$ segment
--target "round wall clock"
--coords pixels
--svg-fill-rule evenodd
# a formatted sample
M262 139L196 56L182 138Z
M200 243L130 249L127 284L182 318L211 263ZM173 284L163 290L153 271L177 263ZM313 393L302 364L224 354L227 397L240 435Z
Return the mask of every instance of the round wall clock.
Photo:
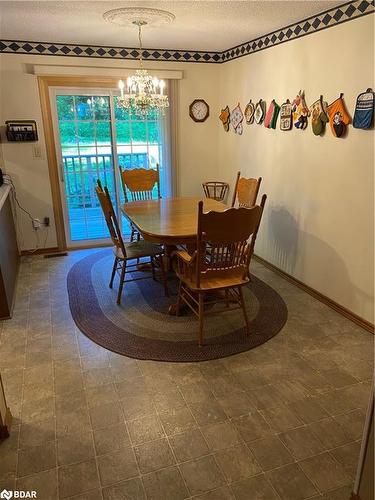
M209 114L209 106L204 99L196 99L190 104L189 109L189 114L192 119L196 122L203 122L208 118Z

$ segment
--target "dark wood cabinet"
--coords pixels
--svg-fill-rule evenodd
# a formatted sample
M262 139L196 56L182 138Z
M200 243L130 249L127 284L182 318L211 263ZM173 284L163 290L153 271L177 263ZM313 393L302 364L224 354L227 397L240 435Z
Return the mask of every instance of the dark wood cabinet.
M10 188L6 185L0 186L0 319L6 319L11 317L14 300L16 284L20 258L17 243L16 231L13 217L10 194Z

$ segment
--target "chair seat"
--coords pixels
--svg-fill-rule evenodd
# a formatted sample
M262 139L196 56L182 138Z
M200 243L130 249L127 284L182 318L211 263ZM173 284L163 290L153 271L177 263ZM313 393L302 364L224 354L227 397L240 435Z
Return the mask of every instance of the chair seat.
M140 240L124 244L126 251L126 260L135 259L144 257L160 255L164 252L162 246L151 243L144 240ZM118 259L125 260L122 250L118 247L114 247L113 250L115 255Z
M196 286L195 277L194 275L192 280L186 276L182 276L177 272L177 276L181 279L184 284L193 291L206 291L222 289L241 286L246 284L250 281L247 276L244 280L242 271L237 274L232 272L226 276L224 274L220 277L216 277L208 276L201 275L199 288Z

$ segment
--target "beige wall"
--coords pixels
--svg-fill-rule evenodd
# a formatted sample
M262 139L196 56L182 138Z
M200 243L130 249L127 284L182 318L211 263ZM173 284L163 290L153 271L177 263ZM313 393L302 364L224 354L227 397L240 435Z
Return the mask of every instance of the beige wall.
M314 136L310 126L304 131L294 130L287 132L266 129L262 126L245 124L242 137L221 129L218 142L220 173L222 178L232 182L238 169L246 176L263 177L261 192L268 193L267 206L255 253L364 318L373 322L373 195L374 131L364 131L349 127L347 138L335 139L328 128L324 137ZM220 84L220 105L233 108L239 100L243 108L251 97L253 101L263 98L268 104L274 98L280 105L288 98L292 101L299 89L304 88L308 105L322 95L330 103L342 92L349 111L352 115L357 94L369 87L374 88L374 16L367 16L255 54L221 65Z
M220 108L228 104L232 109L238 101L244 106L250 97L255 100L261 97L268 102L274 97L280 104L287 98L292 99L301 87L305 89L307 102L311 103L322 94L330 103L343 91L348 109L352 114L356 95L368 86L373 86L374 59L373 46L374 16L367 16L221 65L178 63L147 63L150 68L183 70L184 76L179 85L178 114L179 145L178 158L178 182L180 195L201 194L201 182L210 178L233 181L237 169L245 175L263 177L262 191L267 192L269 199L256 250L259 255L367 320L373 321L373 190L374 132L350 129L345 139L334 138L328 129L324 137L313 136L310 126L303 132L295 130L288 132L268 130L261 126L244 124L243 136L224 132L218 118ZM53 216L50 187L44 145L36 77L27 73L30 64L94 66L101 68L98 73L105 75L105 67L135 67L134 62L4 54L0 56L1 72L1 124L7 119L29 118L37 120L41 139L43 159L32 159L32 145L3 143L3 151L6 170L15 177L20 200L36 217ZM196 124L188 117L188 104L197 97L205 98L210 104L211 117L203 124ZM34 244L33 232L27 219L21 216L22 237L21 248L31 248ZM53 225L46 246L55 246L56 237Z
M42 159L33 159L33 144L11 143L4 141L2 145L6 171L14 178L20 203L37 218L49 217L52 223L45 246L50 247L56 246L56 241L51 194L43 131L37 81L37 77L31 73L33 64L44 64L74 66L89 66L98 68L97 76L106 76L107 67L134 68L138 64L133 61L114 61L63 57L2 54L0 58L1 80L0 123L10 119L36 119L42 152ZM178 105L178 191L183 195L193 195L201 192L201 182L215 176L217 169L215 147L217 132L217 125L215 113L205 123L199 124L194 123L189 116L188 106L197 97L205 98L214 110L218 108L218 93L213 91L219 69L217 65L209 64L151 62L145 65L150 68L172 70L183 70L183 79L179 81ZM19 211L20 249L35 248L35 235L29 219ZM44 244L45 230L41 228L40 239Z

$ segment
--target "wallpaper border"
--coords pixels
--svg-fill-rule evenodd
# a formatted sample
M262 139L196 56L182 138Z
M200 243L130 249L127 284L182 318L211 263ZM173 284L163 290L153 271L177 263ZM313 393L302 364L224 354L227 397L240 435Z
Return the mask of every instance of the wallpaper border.
M220 52L210 51L200 51L165 49L143 49L142 55L144 60L203 63L209 63L220 64L302 37L375 12L375 0L352 0L345 3L257 38ZM139 50L135 48L111 47L105 47L93 45L84 45L14 40L0 40L0 53L40 55L75 57L83 57L120 60L137 60L139 56Z

